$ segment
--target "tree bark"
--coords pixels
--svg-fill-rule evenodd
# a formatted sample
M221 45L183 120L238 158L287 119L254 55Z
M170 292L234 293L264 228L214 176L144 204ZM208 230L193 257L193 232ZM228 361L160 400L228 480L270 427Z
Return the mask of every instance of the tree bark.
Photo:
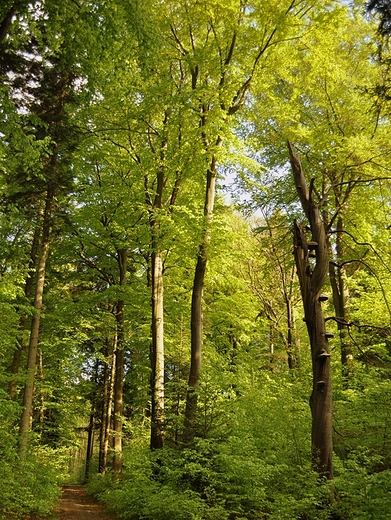
M114 389L115 365L114 352L116 348L116 338L115 338L113 347L109 348L109 339L106 340L106 361L104 371L104 378L103 397L101 421L100 436L99 463L99 472L103 475L107 472L108 453L110 438L110 427L112 412L112 405Z
M123 414L123 390L124 368L125 335L124 326L124 313L125 303L123 297L117 301L116 315L117 335L117 345L115 353L115 376L114 380L113 417L113 445L114 453L112 463L112 468L116 477L120 477L122 472L122 436ZM117 258L120 276L119 284L121 288L126 284L127 262L127 249L119 249L117 252Z
M12 19L16 13L18 8L21 3L22 2L14 2L14 3L8 11L4 18L3 19L0 24L0 43L5 39L8 33L9 28L12 22Z
M341 355L342 375L344 389L349 387L349 381L353 378L352 363L353 357L352 350L347 331L346 287L344 281L344 269L342 265L343 260L342 239L342 235L344 227L341 215L337 220L336 235L336 262L330 262L329 271L333 297L333 303L337 320L337 324L340 342Z
M294 313L293 309L292 300L287 294L284 294L285 302L286 306L287 332L287 348L288 366L291 370L295 367L296 363L294 352Z
M86 451L86 461L85 468L84 483L88 482L89 478L90 469L91 461L93 455L94 433L94 410L90 414L90 418L88 428L87 448Z
M152 317L151 335L152 337L150 354L151 368L151 376L150 380L151 390L151 416L150 449L161 449L164 445L165 415L164 409L165 401L165 376L164 371L165 367L164 328L164 282L163 255L161 243L160 212L165 205L163 201L163 195L167 180L165 163L168 143L168 137L165 130L159 148L159 166L156 173L156 187L153 199L149 193L148 179L146 177L145 191L147 203L150 207L149 218L152 251L151 258L151 295ZM175 204L179 188L179 179L178 179L168 200L172 208ZM169 122L169 114L166 110L164 117L164 126ZM155 149L150 138L151 150L156 153Z
M15 348L11 369L12 378L9 385L9 393L11 400L15 399L17 387L16 376L18 374L20 366L22 354L26 347L25 341L23 338L23 334L27 327L28 317L25 315L20 318L19 326L20 336L16 350ZM30 300L33 291L34 275L32 271L36 266L37 255L40 235L40 230L38 226L36 226L31 247L29 266L29 273L26 280L24 293L27 300Z
M163 447L164 443L164 338L163 334L164 330L163 307L163 269L162 252L156 245L152 254L152 331L151 362L152 374L151 378L152 386L151 432L150 445L151 449L158 449Z
M312 181L308 189L299 158L295 154L289 142L288 144L293 175L303 210L308 220L312 239L308 241L303 227L295 220L294 227L294 253L303 303L305 320L311 345L313 386L310 401L312 417L312 457L314 465L319 473L329 479L333 479L332 450L332 403L330 357L330 353L324 318L320 300L321 290L327 277L329 264L327 239L325 226L320 216L319 208L315 203L312 197ZM315 257L312 265L309 259Z
M23 410L21 418L19 434L20 438L20 455L25 457L28 446L28 433L31 428L31 424L33 408L33 401L35 374L39 334L39 330L42 307L46 265L49 247L52 203L54 196L54 189L49 184L47 192L45 208L43 218L42 229L41 248L37 271L34 305L34 313L32 319L30 337L28 350L27 373L27 377L24 390L23 406Z
M211 226L214 207L217 158L213 157L207 172L207 177L204 208L204 229L203 240L199 247L193 284L191 308L191 350L190 369L187 389L183 439L186 442L191 442L195 436L197 404L198 400L197 390L199 387L202 363L203 330L202 321L202 300L205 275L209 251ZM217 146L221 146L222 140L218 137Z
M13 17L23 8L24 8L28 5L28 1L15 0L12 5L0 23L0 43L5 39L9 31L9 28L12 22Z

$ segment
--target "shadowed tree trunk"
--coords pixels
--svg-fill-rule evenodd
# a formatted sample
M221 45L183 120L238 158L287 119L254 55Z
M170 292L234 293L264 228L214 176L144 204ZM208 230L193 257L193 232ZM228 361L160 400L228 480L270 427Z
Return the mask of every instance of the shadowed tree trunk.
M38 344L40 320L41 316L45 276L46 264L48 254L50 233L52 205L54 196L54 189L50 184L47 191L45 208L43 218L41 244L36 279L36 283L34 303L34 312L32 319L30 337L28 350L27 373L27 377L24 390L23 405L23 410L21 418L19 436L20 434L20 455L25 456L28 445L28 433L31 428L31 423L33 408L33 398Z
M198 399L197 392L199 385L201 372L202 360L203 329L202 324L202 303L203 289L210 242L210 230L212 221L215 195L216 173L216 159L214 156L207 171L207 178L204 208L204 233L203 240L199 248L193 285L191 308L191 359L185 410L184 431L183 437L185 442L191 442L195 434L197 403ZM222 142L220 137L217 142L217 146L221 146Z
M87 439L86 460L85 469L84 482L88 482L92 457L93 457L94 434L94 411L92 411L90 415L89 425L87 429L88 435Z
M319 208L315 203L312 197L312 180L308 189L299 158L295 154L289 142L288 144L293 176L302 207L309 223L311 238L307 240L305 229L295 220L294 227L294 253L304 309L305 321L310 341L312 360L313 387L310 399L310 405L312 417L312 456L314 465L319 473L329 479L333 479L332 450L332 403L330 357L330 352L328 342L328 335L325 328L325 321L321 305L321 291L327 277L329 268L328 247L325 225L320 216Z
M336 262L330 262L329 272L333 298L333 303L337 320L337 324L340 342L342 371L343 385L346 389L353 376L353 371L352 362L353 358L351 345L349 340L347 320L346 293L346 289L344 281L343 252L342 247L343 220L341 216L337 219L336 236Z
M114 454L112 462L112 468L115 475L120 478L122 471L122 435L123 413L123 390L124 368L125 335L124 326L124 311L125 303L122 296L117 303L116 313L117 335L117 342L115 354L115 367L114 386L113 409L113 444ZM119 284L121 288L126 284L127 260L127 249L119 249L117 252L117 258L120 276Z
M5 39L9 31L9 28L12 22L14 17L22 7L24 7L29 3L25 1L14 1L10 8L0 23L0 43Z
M26 344L23 338L23 332L27 329L28 317L27 315L23 315L20 319L19 325L20 335L18 342L18 345L14 352L11 370L12 378L9 385L9 394L11 399L15 399L17 387L16 374L17 376L19 370L23 351L26 349ZM28 301L32 297L34 281L34 275L33 270L36 266L37 255L40 236L40 230L38 226L36 226L31 247L29 267L29 273L26 280L24 294Z
M115 368L114 353L116 346L116 337L114 341L114 346L110 345L110 341L108 337L106 340L104 373L103 388L103 392L100 434L99 461L99 471L103 476L107 470L108 451L110 436L110 427L112 411L113 391L113 386L115 374Z
M164 334L164 275L161 222L161 211L169 202L171 212L175 202L179 187L179 179L175 184L170 197L164 203L163 196L167 182L166 157L168 142L168 135L166 130L169 120L169 114L166 110L163 121L165 129L159 147L159 166L156 172L156 185L153 200L149 192L148 180L146 180L145 190L147 203L150 207L149 212L152 251L151 258L151 279L152 325L151 334L152 338L150 355L151 365L151 419L150 449L161 449L164 445L165 413L165 377L164 368L165 357ZM150 140L152 152L157 153Z

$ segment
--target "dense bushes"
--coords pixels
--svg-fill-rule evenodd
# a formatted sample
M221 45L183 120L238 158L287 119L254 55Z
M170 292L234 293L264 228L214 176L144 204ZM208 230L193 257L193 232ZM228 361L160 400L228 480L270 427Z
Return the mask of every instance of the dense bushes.
M324 482L312 471L310 457L309 408L303 383L292 379L281 384L281 378L264 375L259 389L250 390L236 399L227 399L213 436L208 439L198 438L191 447L171 446L150 453L147 441L138 436L128 441L124 455L124 473L121 481L114 480L111 476L93 478L88 487L89 491L99 496L119 518L126 520L326 520L390 519L391 501L390 490L391 474L384 460L380 465L379 450L365 449L361 444L360 429L350 430L355 423L354 415L348 413L347 394L359 402L370 399L368 393L378 394L377 390L339 392L337 383L336 394L341 399L337 407L337 422L344 420L345 432L349 431L349 451L345 450L347 439L336 433L335 478L333 482Z
M22 518L29 514L45 515L51 512L59 496L59 484L64 477L63 468L64 457L60 453L33 443L31 450L24 459L20 459L17 454L17 431L15 418L19 411L19 406L8 398L3 392L0 398L0 461L0 520L16 520Z

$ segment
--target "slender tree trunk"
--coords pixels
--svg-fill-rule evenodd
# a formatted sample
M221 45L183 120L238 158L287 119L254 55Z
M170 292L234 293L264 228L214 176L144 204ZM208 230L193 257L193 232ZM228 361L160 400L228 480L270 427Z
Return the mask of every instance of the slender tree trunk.
M340 339L341 357L343 385L346 389L349 385L349 381L353 378L352 363L353 357L352 350L347 331L346 287L344 281L344 269L342 265L343 260L342 241L342 235L344 227L342 217L338 217L337 221L336 236L336 264L330 261L329 271L330 281L332 289L333 299L333 303L337 319L337 325Z
M108 454L110 439L110 427L112 415L112 407L114 391L115 367L114 351L116 350L116 344L117 340L115 336L113 348L111 353L109 355L109 348L107 345L107 357L111 360L111 364L107 362L105 369L104 390L104 394L102 414L101 424L100 441L99 466L99 471L102 475L106 474L108 462Z
M113 428L113 444L114 454L112 462L112 468L117 478L120 477L122 472L122 436L123 414L123 390L124 368L125 335L124 326L124 313L125 303L122 297L117 303L116 313L117 335L117 347L115 353L114 403ZM126 284L127 262L127 249L118 249L117 255L120 277L120 288Z
M293 335L294 327L294 318L293 307L291 298L287 295L285 295L285 299L287 315L287 347L288 365L291 370L295 367L296 362L294 354L294 333Z
M288 142L294 180L303 210L309 222L312 240L308 241L304 230L296 221L294 225L294 254L303 302L305 320L310 341L312 358L313 386L310 401L312 417L312 454L313 462L318 472L329 479L333 479L332 450L332 400L331 385L330 352L324 318L320 300L321 290L327 277L329 264L327 239L325 226L320 216L319 209L312 198L312 182L309 190L302 170L300 161ZM316 257L313 265L310 260L310 254Z
M108 338L106 338L106 343L104 351L105 363L104 361L103 376L102 403L99 442L100 440L99 450L98 472L104 475L107 469L107 459L108 441L106 446L106 441L109 437L109 431L111 410L112 392L112 384L113 377L111 377L114 364L113 351L110 346L110 342Z
M20 425L20 455L25 456L28 446L28 433L31 428L31 424L33 408L33 401L34 385L37 355L40 322L42 306L45 277L46 263L48 254L50 234L52 204L54 196L54 189L49 185L47 192L45 208L43 217L41 247L37 271L34 304L34 313L32 319L29 345L28 349L27 372L27 377L25 385L23 403L23 410Z
M183 437L185 442L191 442L195 434L197 406L198 397L197 392L199 387L202 363L203 329L202 318L202 300L205 275L209 251L211 227L214 207L217 159L214 156L207 171L207 177L204 208L204 233L202 242L200 245L197 260L193 285L191 308L191 351L190 368L187 391ZM219 137L217 141L217 146L221 146L222 141Z
M167 180L165 163L168 143L167 135L165 131L159 148L160 164L156 174L156 189L153 201L149 193L148 181L146 177L145 189L146 201L150 205L149 218L152 245L150 282L151 287L152 320L151 333L152 337L150 354L151 368L150 384L151 388L151 422L150 449L161 449L164 445L165 414L164 409L165 402L164 373L165 354L164 347L164 283L163 254L161 244L161 233L159 217L159 212L164 208L163 195ZM179 188L179 179L177 179L170 200L171 209L174 206ZM167 124L169 120L169 113L165 112L163 124ZM156 153L154 146L150 139L151 150Z
M105 359L103 367L103 375L102 398L102 406L100 418L99 446L98 471L99 473L103 474L103 469L105 465L104 446L104 442L106 437L107 429L107 415L108 407L109 385L109 378L108 349L107 344L106 345L104 353Z
M27 327L28 320L28 316L24 315L20 319L19 325L20 335L17 348L15 349L12 362L11 369L12 378L9 385L9 394L11 399L15 399L17 387L16 376L18 374L20 366L22 354L25 350L26 346L23 334ZM32 271L36 266L37 255L40 235L40 230L37 225L35 228L31 249L29 265L29 273L26 280L24 293L27 300L30 300L33 291L34 275Z
M151 360L152 376L151 374L152 391L151 430L150 449L158 449L163 447L164 443L164 345L163 294L163 268L162 253L160 249L155 245L152 255L152 331Z
M43 390L42 391L44 377L43 370L43 358L42 349L38 349L37 354L38 361L37 362L37 369L36 380L41 380L41 389L39 397L40 406L39 409L39 431L42 436L44 426L45 418L45 396Z
M86 453L86 458L85 471L84 482L88 482L89 478L90 469L91 461L93 455L94 433L94 411L92 411L90 415L90 418L88 428L87 448Z

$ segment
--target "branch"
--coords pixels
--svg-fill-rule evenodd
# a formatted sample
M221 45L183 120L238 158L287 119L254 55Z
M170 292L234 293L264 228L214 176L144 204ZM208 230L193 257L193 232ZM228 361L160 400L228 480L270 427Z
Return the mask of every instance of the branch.
M170 24L170 28L175 40L178 45L181 52L184 57L186 55L190 52L185 49L176 33L176 32L173 26L171 25Z
M277 30L277 27L275 27L267 40L265 44L259 51L254 61L252 68L251 74L238 90L232 101L231 106L228 111L228 115L232 115L238 111L242 107L244 103L254 75L256 69L259 61L262 56L271 44L271 42ZM233 36L236 38L236 35Z
M98 272L101 276L109 285L113 285L113 279L95 262L89 258L85 256L82 252L79 252L79 255L82 260L88 265L92 268L98 271Z
M375 178L365 179L357 179L346 181L339 183L333 184L332 187L336 187L354 183L354 185L362 183L369 183L377 181L386 180L390 181L391 177L373 177ZM363 162L358 165L349 166L351 167L356 166L360 166L365 163L372 162L372 159Z
M376 280L379 286L382 293L384 302L387 308L390 319L391 319L391 309L387 299L386 292L381 281L379 277L373 269L365 262L362 260L358 259L356 260L352 260L344 262L340 264L336 264L334 263L332 264L341 267L349 263L357 262L360 263L366 267L374 277ZM383 261L382 263L389 272L390 270Z
M391 273L391 270L383 260L381 256L371 244L367 242L360 242L357 240L355 238L352 234L345 230L334 230L329 232L331 233L329 234L343 233L349 236L354 242L356 244L360 246L365 246L370 248L380 261L386 269L387 271ZM347 263L349 263L354 261L356 260L350 260L352 261L347 261L339 265L342 266ZM364 265L366 265L365 262Z

